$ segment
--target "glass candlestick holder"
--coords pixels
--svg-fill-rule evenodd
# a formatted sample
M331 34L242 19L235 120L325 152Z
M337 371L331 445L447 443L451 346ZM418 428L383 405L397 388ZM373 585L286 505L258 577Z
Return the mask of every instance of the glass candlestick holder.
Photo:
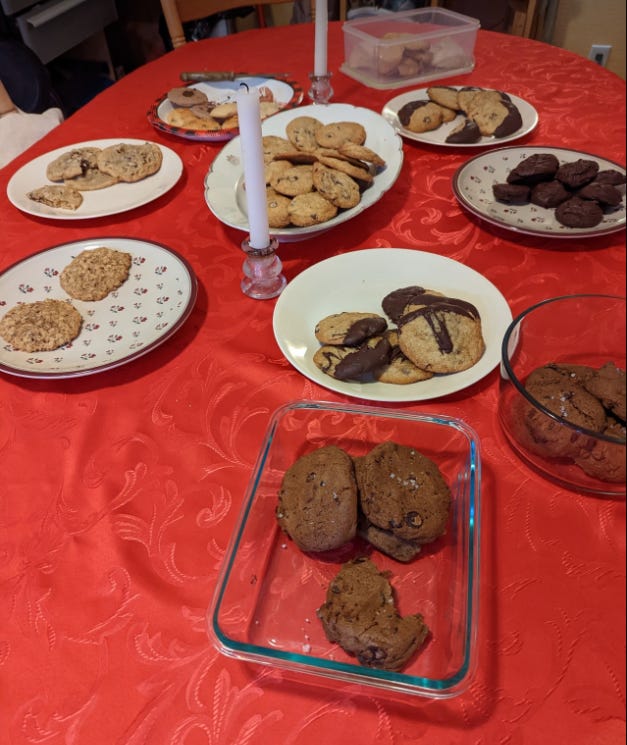
M331 85L330 80L332 74L328 73L324 75L317 75L314 73L310 73L309 78L311 82L311 86L308 94L313 104L328 104L332 97L333 93L333 89Z
M259 249L251 247L248 238L242 242L241 247L246 256L243 266L244 277L241 282L241 288L244 294L255 299L268 299L278 296L286 286L286 279L282 273L282 264L276 252L278 248L278 239L271 237L268 247Z

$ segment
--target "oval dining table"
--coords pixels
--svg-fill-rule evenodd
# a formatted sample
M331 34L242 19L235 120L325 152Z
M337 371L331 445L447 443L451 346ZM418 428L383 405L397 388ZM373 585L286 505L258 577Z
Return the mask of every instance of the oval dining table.
M443 701L408 695L386 696L375 688L339 681L317 682L221 654L207 636L206 613L266 428L275 409L299 399L348 402L352 399L307 379L285 359L272 332L275 300L254 300L241 292L243 234L219 221L206 206L202 182L224 143L191 141L156 130L146 116L152 103L180 82L180 72L207 69L285 72L307 92L315 53L312 23L250 31L184 45L122 77L0 172L0 272L42 250L79 240L115 236L153 241L184 256L198 280L198 297L188 320L163 344L127 364L93 374L57 380L0 373L0 744L5 745L292 745L356 743L363 745L617 745L625 740L625 501L584 495L558 486L531 471L511 450L497 420L498 367L472 386L442 398L396 405L411 412L459 417L478 432L483 462L477 667L466 692ZM457 202L451 186L454 173L475 152L403 140L404 161L397 183L373 206L345 224L309 240L278 246L287 282L322 260L360 249L406 248L450 258L482 274L502 292L513 314L549 297L578 293L625 294L625 232L565 241L507 231L470 214ZM539 112L538 126L515 145L569 148L625 164L625 81L589 60L542 42L479 30L474 70L438 82L503 89L529 102ZM49 151L105 137L146 139L172 149L183 161L183 176L164 196L130 211L87 220L54 220L25 214L7 200L7 183L17 170ZM339 71L344 55L341 23L329 23L329 61L334 103L348 103L380 112L397 91L370 88Z

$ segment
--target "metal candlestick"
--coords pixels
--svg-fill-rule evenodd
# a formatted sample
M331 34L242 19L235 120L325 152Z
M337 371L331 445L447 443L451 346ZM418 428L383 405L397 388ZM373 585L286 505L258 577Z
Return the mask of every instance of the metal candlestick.
M268 299L278 296L286 286L286 279L282 273L282 264L276 253L278 246L278 239L271 237L269 244L266 248L259 249L251 247L248 238L242 242L241 247L247 257L243 264L244 277L241 282L241 288L244 294L255 299Z
M308 94L313 104L328 104L334 92L330 82L330 80L332 73L328 73L325 75L316 75L310 72L309 77L311 82L311 86Z

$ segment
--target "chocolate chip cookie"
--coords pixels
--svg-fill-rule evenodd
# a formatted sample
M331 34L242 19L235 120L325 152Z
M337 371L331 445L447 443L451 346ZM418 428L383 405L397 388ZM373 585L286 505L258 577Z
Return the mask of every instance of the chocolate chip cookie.
M396 607L393 591L387 576L379 571L376 565L368 558L359 558L344 564L328 587L325 603L316 611L330 642L337 643L348 653L355 656L360 664L369 667L387 670L399 670L409 661L416 651L425 641L429 632L422 615L417 614L401 617Z
M276 515L279 524L302 551L319 552L335 549L355 537L357 524L357 490L352 459L345 451L338 447L330 445L313 451L301 457L285 472L279 493Z

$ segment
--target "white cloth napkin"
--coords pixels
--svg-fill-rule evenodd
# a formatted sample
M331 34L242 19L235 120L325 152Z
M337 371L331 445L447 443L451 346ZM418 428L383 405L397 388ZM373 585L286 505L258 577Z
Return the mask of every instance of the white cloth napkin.
M7 113L0 117L0 169L6 165L36 142L42 138L55 127L63 121L63 114L59 108L51 108L40 114L31 114L18 110Z

